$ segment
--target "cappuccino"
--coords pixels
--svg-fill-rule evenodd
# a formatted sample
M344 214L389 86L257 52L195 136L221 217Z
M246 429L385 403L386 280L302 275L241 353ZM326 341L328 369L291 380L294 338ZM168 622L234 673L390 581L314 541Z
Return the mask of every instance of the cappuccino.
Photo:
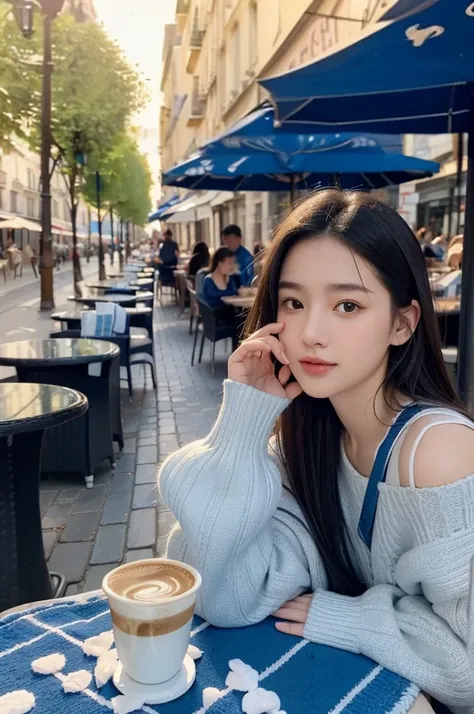
M121 566L110 572L103 580L103 588L108 598L118 656L125 671L135 681L145 684L158 684L168 681L179 672L187 651L196 597L201 584L201 577L195 569L183 563L162 558L139 561Z
M153 563L136 563L132 564L122 571L109 578L108 585L116 594L131 600L144 603L159 603L165 598L176 597L190 590L195 585L195 579L191 572L182 567L174 565L168 562L159 562Z

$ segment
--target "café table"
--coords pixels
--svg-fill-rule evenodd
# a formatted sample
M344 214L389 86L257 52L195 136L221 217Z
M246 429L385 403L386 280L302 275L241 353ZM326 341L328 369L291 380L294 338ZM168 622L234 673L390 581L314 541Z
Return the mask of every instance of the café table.
M87 488L93 488L94 472L106 459L115 467L113 440L117 441L121 449L124 444L120 398L120 384L119 347L111 342L83 338L71 339L62 337L55 339L11 342L0 345L0 366L16 367L18 381L57 385L74 389L86 395L89 403L89 409L86 414L70 423L59 425L47 431L44 438L41 470L45 473L80 473L84 476Z
M280 699L279 709L290 714L384 714L391 712L407 714L419 693L418 688L405 679L385 669L364 656L315 644L276 631L272 617L256 625L239 628L215 628L195 615L191 632L191 643L202 651L202 657L196 661L196 679L188 692L173 702L157 705L149 704L139 710L152 714L198 714L241 714L244 693L229 688L226 684L230 660L240 659L258 672L259 686L275 693ZM53 602L37 603L2 614L0 621L0 697L20 688L35 696L35 714L51 714L51 704L54 700L54 714L67 714L72 708L84 714L107 714L114 709L114 698L120 695L111 679L98 690L93 675L98 658L84 654L82 646L86 639L112 630L109 608L101 590ZM39 675L32 672L31 662L53 653L63 654L66 662L64 670L48 675ZM62 684L67 674L83 670L92 675L89 684L76 694L65 694ZM209 707L203 707L203 690L211 687L217 689L218 699Z
M248 310L252 308L254 304L255 300L255 295L247 296L243 296L237 295L235 296L231 296L223 297L222 300L224 303L244 310Z
M119 280L115 279L110 279L108 280L100 280L88 282L85 286L87 289L98 290L111 289L116 288L118 289L122 287L126 289L128 288L128 279Z
M80 296L72 295L68 297L68 300L86 305L94 308L96 302L109 302L124 306L129 306L135 303L137 299L135 295L123 293L116 293L104 294L99 292L95 293L90 290L87 294Z
M149 277L146 278L132 279L129 284L130 287L133 288L137 287L142 289L147 288L151 288L153 287L154 279Z
M87 398L77 391L60 386L30 383L11 383L0 383L0 572L0 610L36 599L52 598L53 593L63 594L65 587L64 576L48 573L43 546L39 497L40 461L45 434L68 421L75 420L86 413L88 406ZM62 445L68 449L68 442Z
M83 313L88 312L84 305L84 308L71 308L58 312L52 313L51 317L55 322L60 322L64 329L72 330L81 328L81 321ZM136 307L124 307L127 314L130 315L130 327L145 327L146 318L151 319L152 315L152 308L143 306L139 304Z

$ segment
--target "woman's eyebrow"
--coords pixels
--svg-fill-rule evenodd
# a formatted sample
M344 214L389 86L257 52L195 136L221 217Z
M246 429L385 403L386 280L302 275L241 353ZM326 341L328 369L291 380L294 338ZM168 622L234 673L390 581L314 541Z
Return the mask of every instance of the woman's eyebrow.
M326 292L361 292L373 294L373 292L361 284L353 283L337 283L335 284L330 284L325 287Z
M330 284L325 287L325 292L361 292L373 294L373 292L361 284L353 283L336 283L334 284ZM279 281L279 289L287 289L303 291L305 288L297 282L289 281Z

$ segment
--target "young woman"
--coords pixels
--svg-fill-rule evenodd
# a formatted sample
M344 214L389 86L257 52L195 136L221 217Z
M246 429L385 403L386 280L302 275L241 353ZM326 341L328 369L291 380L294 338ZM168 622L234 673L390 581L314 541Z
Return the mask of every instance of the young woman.
M169 540L168 556L192 563L203 575L203 584L197 612L216 626L244 626L275 614L277 629L320 643L363 654L417 684L429 696L458 713L474 712L474 664L468 656L468 599L470 562L474 552L474 429L452 387L444 367L430 289L420 246L408 226L392 209L367 195L330 189L308 197L283 221L269 250L249 327L251 333L230 358L221 414L209 436L178 451L165 462L160 473L161 494L179 521ZM432 711L426 699L419 698L413 711Z
M237 295L238 285L235 274L236 267L235 258L233 252L226 247L221 247L215 252L211 263L210 272L205 278L203 283L202 292L203 297L208 304L214 308L226 307L222 301L222 297Z
M210 258L210 253L207 244L203 241L199 241L194 247L193 254L189 262L187 272L188 277L192 280L194 280L198 271L209 266Z

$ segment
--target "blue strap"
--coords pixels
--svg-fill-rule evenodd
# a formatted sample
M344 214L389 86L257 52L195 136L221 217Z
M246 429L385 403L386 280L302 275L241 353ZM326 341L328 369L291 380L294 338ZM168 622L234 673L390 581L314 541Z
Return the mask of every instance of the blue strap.
M358 525L358 533L369 549L371 548L372 539L379 494L378 484L385 481L389 460L392 450L397 438L407 423L417 414L430 408L428 405L424 405L414 404L407 407L401 412L389 430L386 436L378 448L375 460L369 479Z

